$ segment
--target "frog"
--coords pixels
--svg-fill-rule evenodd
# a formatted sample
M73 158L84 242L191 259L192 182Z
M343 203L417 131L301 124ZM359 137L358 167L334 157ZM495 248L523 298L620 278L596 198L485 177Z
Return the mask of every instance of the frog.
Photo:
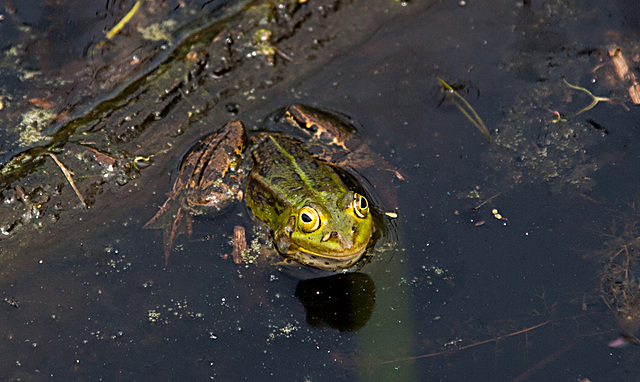
M273 245L280 255L301 265L323 270L338 271L350 268L361 260L374 240L377 228L374 217L375 209L359 181L349 170L361 165L371 166L381 158L359 144L355 122L346 115L304 105L289 105L269 115L259 130L248 132L241 121L230 121L216 131L200 139L184 156L175 181L166 201L144 227L157 228L157 221L171 210L175 216L170 228L165 227L164 252L166 266L176 238L184 231L192 232L193 216L205 213L220 212L232 203L242 200L254 218L269 230ZM385 163L381 168L394 172L400 178L400 174Z

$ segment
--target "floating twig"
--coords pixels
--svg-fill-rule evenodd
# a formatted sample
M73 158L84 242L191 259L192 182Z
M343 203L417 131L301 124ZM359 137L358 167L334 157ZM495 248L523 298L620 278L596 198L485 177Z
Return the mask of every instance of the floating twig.
M498 192L498 193L492 196L486 200L475 207L472 208L473 211L475 211L477 210L484 205L500 195L501 193L502 192Z
M82 203L87 210L89 208L81 194L77 188L72 178L72 174L70 172L58 159L53 153L45 153L45 155L48 155L53 158L53 159L60 168L62 171L67 180Z
M490 133L488 129L480 117L472 106L468 102L467 100L458 93L448 84L444 80L438 76L437 78L441 83L444 89L449 92L453 94L454 98L454 104L463 115L484 135L486 136L488 141L490 141ZM462 105L459 103L460 101Z

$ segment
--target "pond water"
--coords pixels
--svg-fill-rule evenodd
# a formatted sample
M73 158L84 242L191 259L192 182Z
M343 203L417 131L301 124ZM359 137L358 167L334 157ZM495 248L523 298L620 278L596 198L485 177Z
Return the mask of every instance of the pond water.
M136 1L86 2L81 11L67 2L34 1L32 9L7 0L0 10L3 58L0 118L7 127L0 135L4 216L20 215L20 224L2 221L0 284L0 379L5 380L346 380L459 381L640 380L637 259L640 231L638 199L640 112L628 92L639 79L638 8L633 0L603 4L597 1L306 1L280 7L273 19L290 28L273 41L277 51L260 55L260 44L246 45L249 21L266 2L163 1L157 10L149 3L105 46L104 35L135 6ZM180 236L165 267L162 231L141 228L162 205L183 155L197 139L235 118L254 128L272 111L295 102L339 111L359 122L362 139L403 176L369 180L382 201L381 210L397 212L392 233L358 273L304 279L272 267L235 264L230 257L233 226L244 225L251 241L252 221L241 203L220 215L195 217L192 237ZM84 208L54 162L30 160L44 152L56 153L71 169L91 208ZM206 50L222 36L243 47L224 70L215 69L223 60ZM89 165L79 148L93 146L116 161L123 171ZM168 79L161 77L192 51L207 64ZM27 219L20 208L38 195L47 195L45 212ZM161 39L143 38L140 29L172 19ZM157 95L144 102L148 82L179 96L170 102ZM24 114L33 107L50 116L43 125L24 124ZM126 172L122 163L137 156L154 157L149 166ZM474 125L463 98L492 133L490 142ZM461 99L443 90L438 76L455 88ZM607 99L584 111L592 100L585 90ZM55 171L51 186L36 187ZM620 62L628 64L628 72L620 76ZM204 94L216 102L200 101Z

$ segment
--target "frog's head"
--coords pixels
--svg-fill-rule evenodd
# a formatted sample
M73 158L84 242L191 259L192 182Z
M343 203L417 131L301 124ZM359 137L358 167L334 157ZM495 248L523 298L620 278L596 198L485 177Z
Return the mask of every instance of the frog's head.
M338 195L332 195L321 203L316 203L312 200L307 200L298 208L292 210L283 226L274 233L275 242L279 252L304 264L323 269L340 269L347 268L356 263L364 253L373 233L373 222L367 199L363 196L353 191L349 191Z

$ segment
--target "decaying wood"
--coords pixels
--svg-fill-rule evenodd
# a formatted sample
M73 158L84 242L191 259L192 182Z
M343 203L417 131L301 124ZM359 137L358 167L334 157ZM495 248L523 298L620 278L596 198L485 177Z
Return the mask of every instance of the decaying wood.
M242 253L246 250L247 246L245 231L245 228L242 226L235 226L234 229L232 246L233 244L232 258L233 256L234 263L238 264L242 263Z
M626 58L622 54L620 47L613 46L609 49L608 53L617 75L620 81L628 82L631 84L628 89L629 95L634 104L640 104L640 84L634 73L630 71Z

